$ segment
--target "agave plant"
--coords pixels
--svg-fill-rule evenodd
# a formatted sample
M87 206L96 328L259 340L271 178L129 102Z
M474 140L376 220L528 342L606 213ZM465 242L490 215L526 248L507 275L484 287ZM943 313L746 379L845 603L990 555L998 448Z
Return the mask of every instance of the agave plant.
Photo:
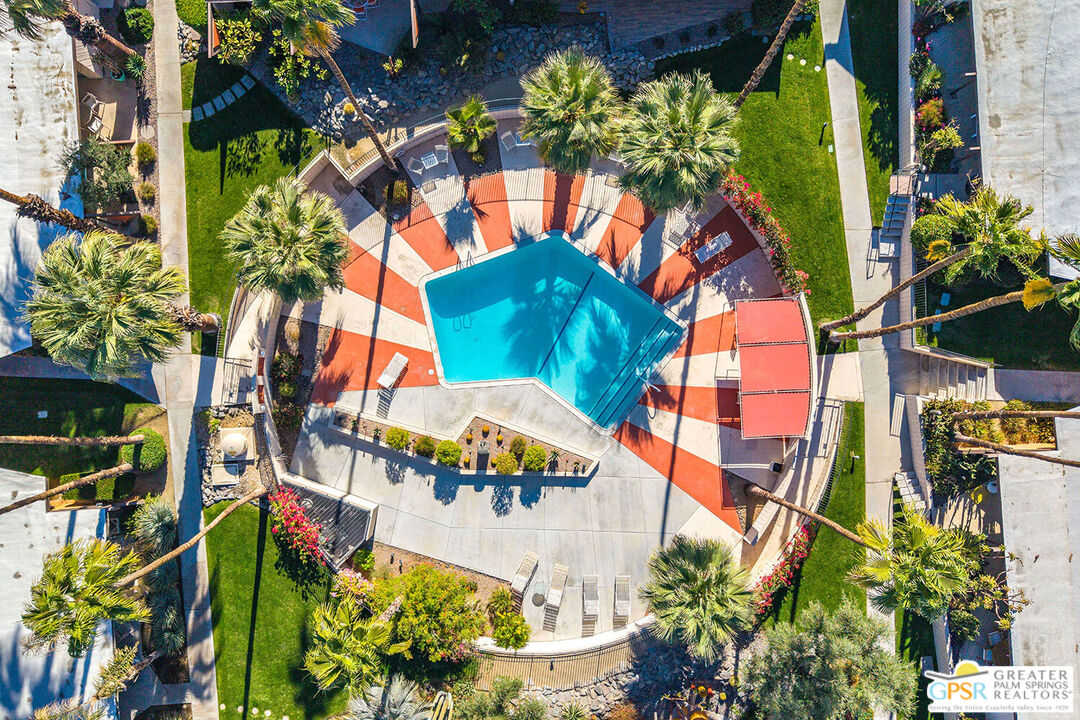
M176 544L177 519L175 510L161 495L150 495L141 503L132 516L129 522L130 531L152 557L157 557L171 550Z
M431 715L431 704L423 700L417 685L396 674L385 685L372 685L364 693L354 696L350 701L345 720L428 720Z

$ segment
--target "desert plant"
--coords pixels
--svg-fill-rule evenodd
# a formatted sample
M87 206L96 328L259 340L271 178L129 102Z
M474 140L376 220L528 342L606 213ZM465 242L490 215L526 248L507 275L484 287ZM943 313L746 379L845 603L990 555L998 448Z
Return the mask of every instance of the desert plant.
M521 457L525 451L528 445L528 441L525 437L518 435L511 440L509 447L511 452L516 456Z
M924 64L920 56L920 72L915 76L916 80L915 94L917 102L922 103L939 94L943 83L943 74L939 67L926 55Z
M512 594L508 587L499 585L492 593L489 597L486 607L489 618L493 623L499 615L514 612L514 602Z
M495 458L494 465L497 472L502 475L512 475L518 471L518 462L516 456L510 453L502 453Z
M157 558L175 547L177 537L177 516L172 506L161 495L148 495L137 508L128 523L129 531L151 557Z
M120 456L123 462L131 463L136 472L150 473L164 465L167 455L165 440L159 433L149 428L140 428L131 434L142 434L145 438L142 443L135 445L125 445L121 447Z
M137 162L139 166L145 168L153 165L157 158L157 154L155 148L149 143L145 141L140 141L135 144L134 150Z
M538 445L532 445L524 451L522 465L524 470L533 472L543 470L547 462L547 453L543 447Z
M248 63L262 39L262 35L254 26L250 18L246 13L236 17L224 18L216 22L220 40L216 57L222 62L242 66Z
M462 454L462 448L457 442L450 440L443 440L436 446L435 455L436 459L440 464L452 467L457 467L460 462Z
M404 63L402 59L390 56L382 65L382 67L390 79L397 79L400 75L404 67Z
M409 432L399 427L393 427L388 430L385 438L387 445L397 450L404 450L408 445L410 438Z
M925 165L932 168L938 163L941 153L963 147L964 142L955 123L949 123L934 130L928 135L921 135L917 144L920 158Z
M151 182L142 182L138 189L138 198L143 202L147 204L153 204L156 198L156 188Z
M430 716L431 704L425 701L419 686L400 675L394 675L385 685L372 685L366 691L354 696L349 702L348 711L341 720L427 720Z
M142 55L134 54L128 57L123 67L126 74L137 81L141 81L145 74L147 66L146 60Z
M576 702L570 702L563 706L559 716L560 720L586 720L588 715L584 707L580 704Z
M418 455L425 457L430 458L435 454L437 445L435 440L430 436L424 435L414 440L413 449Z
M312 617L312 643L304 658L304 669L312 675L319 688L323 690L344 686L355 693L365 690L384 673L384 656L403 653L409 643L394 643L389 624L366 616L360 604L352 595L347 595L317 607Z
M152 37L154 24L153 15L145 7L130 7L121 11L117 19L117 25L122 37L130 43L135 44L146 44Z

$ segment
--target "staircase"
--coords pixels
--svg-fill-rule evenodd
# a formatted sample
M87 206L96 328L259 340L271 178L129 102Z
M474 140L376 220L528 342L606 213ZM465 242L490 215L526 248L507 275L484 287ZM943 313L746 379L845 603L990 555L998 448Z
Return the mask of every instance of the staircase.
M909 195L891 194L888 199L881 229L881 238L895 244L899 248L907 214L913 198Z
M953 398L970 402L985 400L987 396L988 367L982 364L960 361L927 353L921 355L919 362L919 393L924 396L943 398Z
M923 495L920 483L915 473L911 472L907 473L896 473L893 477L902 500L909 505L911 505L921 512L925 514L928 506L926 499Z

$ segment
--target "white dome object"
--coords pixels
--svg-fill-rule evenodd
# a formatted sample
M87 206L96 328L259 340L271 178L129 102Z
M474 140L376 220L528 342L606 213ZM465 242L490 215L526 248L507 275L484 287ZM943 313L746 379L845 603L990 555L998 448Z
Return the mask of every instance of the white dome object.
M229 457L238 457L244 455L247 449L247 441L245 437L242 433L234 432L227 435L222 439L221 446L225 455Z

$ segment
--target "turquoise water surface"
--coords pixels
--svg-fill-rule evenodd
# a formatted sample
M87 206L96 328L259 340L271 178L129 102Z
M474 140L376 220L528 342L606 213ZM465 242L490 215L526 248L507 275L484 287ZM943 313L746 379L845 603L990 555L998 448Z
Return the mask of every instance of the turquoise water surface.
M639 397L650 372L680 341L682 328L634 289L623 284L559 236L554 235L515 250L429 281L425 288L444 378L448 383L537 378L596 423L607 428L622 419Z

